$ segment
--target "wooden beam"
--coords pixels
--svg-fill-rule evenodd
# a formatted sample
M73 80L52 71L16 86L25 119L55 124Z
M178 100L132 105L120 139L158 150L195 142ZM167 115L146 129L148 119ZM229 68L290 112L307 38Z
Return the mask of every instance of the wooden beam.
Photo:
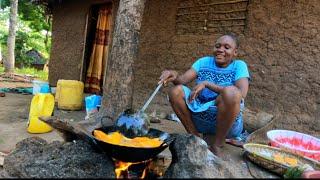
M180 13L176 15L178 16L190 15L201 14L226 14L238 12L245 12L248 10L244 9L240 9L238 10L221 11L214 11L210 12L206 11L199 11L187 13Z
M215 3L203 4L199 5L191 6L178 7L178 9L183 9L197 7L213 6L218 5L234 4L238 3L247 2L248 4L249 0L232 0L234 1L219 2Z
M109 120L114 121L124 109L132 108L133 90L133 66L135 61L137 61L138 50L140 35L140 30L143 13L145 4L145 0L120 0L115 22L112 39L112 44L109 53L109 55L103 93L102 106L99 112L100 117L106 116Z

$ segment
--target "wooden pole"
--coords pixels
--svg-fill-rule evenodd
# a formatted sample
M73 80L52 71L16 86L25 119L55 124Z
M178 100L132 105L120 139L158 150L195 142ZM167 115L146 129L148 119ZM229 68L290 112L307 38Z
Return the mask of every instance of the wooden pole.
M133 66L135 61L137 61L138 50L140 35L140 30L143 13L145 4L145 0L120 0L113 31L112 44L107 64L106 78L105 78L102 102L102 106L98 118L107 117L105 119L113 121L126 109L132 108L133 90Z

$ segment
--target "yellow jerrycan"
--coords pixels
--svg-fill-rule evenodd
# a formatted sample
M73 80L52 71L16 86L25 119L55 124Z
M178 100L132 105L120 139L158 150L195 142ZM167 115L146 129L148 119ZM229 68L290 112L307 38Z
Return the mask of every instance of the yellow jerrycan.
M30 109L28 125L27 131L30 133L46 133L52 131L52 127L46 123L38 119L40 118L37 117L46 116L51 116L53 112L54 108L54 96L50 93L37 93L32 99Z
M55 96L55 101L58 105L58 109L67 110L81 110L83 106L84 96L84 83L80 81L74 80L67 80L60 79L57 83L56 95Z

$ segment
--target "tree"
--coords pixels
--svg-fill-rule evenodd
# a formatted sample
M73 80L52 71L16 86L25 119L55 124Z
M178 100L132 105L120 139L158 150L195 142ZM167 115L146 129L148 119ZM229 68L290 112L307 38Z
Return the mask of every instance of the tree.
M15 68L24 67L29 67L34 60L29 56L28 57L27 52L31 50L35 50L39 52L44 57L43 62L44 64L49 58L51 46L51 24L52 16L50 13L46 13L46 6L42 5L38 5L33 4L31 0L19 0L18 5L18 11L16 31L15 44ZM1 43L3 57L6 58L7 54L7 49L8 34L10 14L10 0L0 0L0 5L2 8L0 11L0 45Z
M104 81L104 96L102 102L101 117L106 116L109 122L115 120L121 111L132 108L133 86L133 68L134 62L138 59L137 55L140 36L140 30L145 3L145 0L120 0L117 15L115 22L114 31L111 50L110 49L107 65L106 79Z
M8 55L4 62L5 72L7 73L11 73L14 71L15 63L15 56L14 52L15 48L15 38L16 34L17 18L18 4L18 0L10 0L10 9L9 28L9 34L7 42L8 51Z

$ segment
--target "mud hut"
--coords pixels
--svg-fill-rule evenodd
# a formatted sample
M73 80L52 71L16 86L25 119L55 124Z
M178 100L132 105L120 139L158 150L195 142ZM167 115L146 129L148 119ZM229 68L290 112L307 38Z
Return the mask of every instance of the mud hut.
M85 81L90 59L98 9L102 4L112 4L112 14L106 59L101 87L103 87L103 112L111 116L115 116L126 107L140 108L156 86L159 76L164 68L175 69L181 72L187 70L196 59L202 56L211 54L213 43L217 36L225 32L232 31L240 36L240 53L239 58L243 59L248 63L252 79L245 105L251 109L260 109L277 116L281 122L277 127L289 127L296 130L307 131L312 131L319 135L320 129L319 119L320 115L320 31L319 27L320 9L318 0L171 0L84 0L80 1L72 0L48 0L43 2L52 10L53 19L52 40L52 47L49 68L49 77L50 85L55 86L58 79L71 79ZM148 109L148 111L163 111L168 113L172 112L166 96L167 89L162 89Z

